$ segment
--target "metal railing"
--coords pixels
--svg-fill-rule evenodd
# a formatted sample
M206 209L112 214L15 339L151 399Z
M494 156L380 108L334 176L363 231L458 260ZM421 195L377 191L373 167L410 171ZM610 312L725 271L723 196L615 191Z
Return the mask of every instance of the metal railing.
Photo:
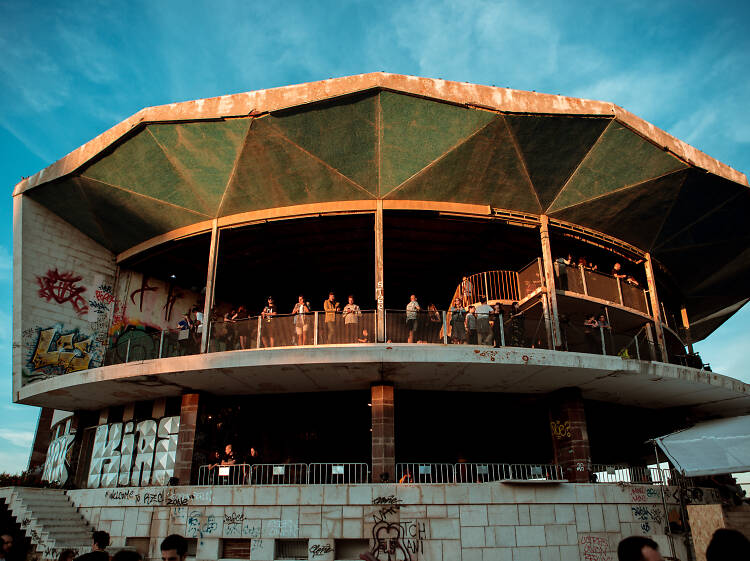
M519 300L518 285L518 272L509 270L492 270L469 275L457 286L451 301L451 306L456 298L460 298L464 306L478 303L481 296L485 296L489 301L496 300L515 301Z
M597 271L583 267L569 266L559 262L555 262L554 266L557 289L587 296L639 311L645 314L649 314L648 291L619 278Z
M170 357L198 354L200 350L200 344L201 332L187 329L147 330L136 328L130 328L121 333L114 336L114 342L106 349L103 364L108 365Z
M367 463L284 463L282 464L237 464L229 466L213 465L204 465L199 467L198 480L198 485L289 485L312 484L359 484L370 483L370 470Z
M516 464L494 463L461 463L456 464L438 463L396 463L397 482L404 484L413 483L419 484L442 483L480 483L498 481L565 481L561 466L553 464Z
M651 466L636 466L620 465L592 464L591 469L592 477L592 481L598 483L624 483L657 485L667 485L690 484L690 478L683 476L680 472L673 468L662 468Z
M292 346L370 343L375 342L375 311L371 310L328 312L316 311L304 314L276 314L272 316L255 316L240 320L223 320L211 322L209 334L209 352Z

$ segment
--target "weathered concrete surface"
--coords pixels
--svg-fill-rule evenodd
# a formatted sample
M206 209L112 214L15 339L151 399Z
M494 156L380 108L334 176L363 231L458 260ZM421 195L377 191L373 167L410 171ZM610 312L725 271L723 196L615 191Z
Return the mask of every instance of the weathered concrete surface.
M180 121L237 117L263 113L306 104L376 88L382 88L414 95L501 112L613 116L624 125L685 161L709 172L744 185L749 185L746 176L627 111L611 103L570 97L388 73L370 73L251 92L145 108L96 137L38 173L17 183L14 195L73 172L141 124L165 121Z
M92 409L197 391L223 395L368 389L373 382L391 381L400 389L453 391L484 391L518 393L548 393L563 387L575 386L581 388L584 398L657 409L680 406L693 407L697 412L725 417L750 413L750 386L734 379L714 373L669 364L587 354L511 347L499 348L450 345L373 344L369 345L341 345L234 351L152 360L102 367L41 380L23 387L15 396L20 403L64 409Z

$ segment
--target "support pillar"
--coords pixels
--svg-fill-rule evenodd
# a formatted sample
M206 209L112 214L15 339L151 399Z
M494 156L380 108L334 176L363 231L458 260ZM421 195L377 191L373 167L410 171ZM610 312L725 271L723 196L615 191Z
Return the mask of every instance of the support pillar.
M210 245L205 297L204 299L203 320L203 324L201 327L201 343L200 350L202 354L208 352L210 329L210 319L214 301L214 288L216 277L216 269L218 258L219 232L217 219L213 219Z
M52 439L51 428L51 424L54 413L54 408L41 408L27 470L31 471L45 464L48 449Z
M174 471L173 477L177 479L181 485L188 485L192 482L193 460L193 455L198 414L199 400L199 394L195 393L191 393L182 395L179 432Z
M551 252L551 248L549 236L549 219L547 215L540 215L540 233L542 252L542 266L549 310L551 338L554 350L562 347L562 343L560 335L560 329L559 318L554 271L554 263Z
M385 315L383 285L384 280L383 259L383 201L378 199L375 214L375 229L374 233L375 241L375 296L377 305L376 312L376 342L381 343L386 342L385 331Z
M571 387L558 390L549 395L550 403L549 411L551 432L555 462L562 467L564 476L568 481L578 483L590 483L591 465L590 448L583 401L580 388Z
M372 481L376 483L381 482L395 482L396 473L395 466L394 402L394 388L392 384L381 384L371 385L371 394L372 438Z
M664 334L660 310L661 310L656 288L655 281L650 253L645 254L645 269L650 301L651 305L651 310L653 315L657 346L663 363L668 361L668 357L666 349Z

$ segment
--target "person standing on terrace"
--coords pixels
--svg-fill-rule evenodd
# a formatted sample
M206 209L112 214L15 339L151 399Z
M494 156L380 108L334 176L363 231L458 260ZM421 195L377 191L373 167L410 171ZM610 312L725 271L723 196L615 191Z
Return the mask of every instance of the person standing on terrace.
M274 347L274 336L272 319L277 313L277 309L273 299L270 295L267 300L267 304L264 308L261 315L262 324L261 329L261 335L264 348L265 347Z
M308 319L306 315L310 313L309 303L305 303L303 294L298 296L298 301L293 310L294 320L297 338L297 345L305 345L307 333L309 326Z
M408 332L408 343L414 343L414 334L417 328L418 320L418 315L421 308L420 307L415 294L410 294L410 301L406 307L406 325Z
M492 336L490 324L490 315L493 311L492 307L488 305L486 296L482 295L480 298L480 305L476 307L476 308L478 343L482 345L492 345Z
M245 306L241 305L238 309L232 320L236 322L236 328L239 338L240 348L244 350L248 348L248 341L250 328L248 319L249 315Z
M467 340L468 344L477 345L477 317L476 310L474 305L469 305L468 312L466 316L465 324L467 335Z
M499 303L495 303L493 307L493 311L491 315L492 325L492 334L494 341L494 347L498 348L502 345L501 331L501 327L504 317L504 311L502 305Z
M335 301L335 296L334 292L330 292L328 298L324 302L325 317L326 339L326 344L331 344L335 343L336 313L340 311L340 306L339 302Z
M461 298L457 297L450 309L451 317L450 323L451 327L451 342L454 344L461 344L465 343L466 330L465 325L465 318L466 314L462 304Z
M611 275L616 278L623 279L627 278L627 275L623 273L622 267L620 263L616 262L613 266Z
M360 307L354 303L354 299L353 295L349 295L347 304L344 308L343 313L346 330L346 334L347 342L356 343L358 339L359 331L358 327L359 325L359 318L361 315Z

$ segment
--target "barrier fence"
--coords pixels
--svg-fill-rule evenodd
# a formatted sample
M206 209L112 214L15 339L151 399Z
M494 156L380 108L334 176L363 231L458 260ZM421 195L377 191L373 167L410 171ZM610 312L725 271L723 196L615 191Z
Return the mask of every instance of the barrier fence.
M199 467L198 485L307 485L364 484L371 483L371 472L368 463L286 463L282 464L238 464L229 466L205 465ZM396 481L401 484L429 484L482 483L500 481L566 481L562 467L556 464L484 463L444 463L412 462L396 464ZM658 485L692 485L691 479L681 475L676 469L651 466L640 466L591 464L592 483L620 483Z
M650 309L647 290L631 284L625 280L597 271L581 267L569 266L557 261L554 266L556 281L556 289L563 290L595 298L616 304L648 314Z

